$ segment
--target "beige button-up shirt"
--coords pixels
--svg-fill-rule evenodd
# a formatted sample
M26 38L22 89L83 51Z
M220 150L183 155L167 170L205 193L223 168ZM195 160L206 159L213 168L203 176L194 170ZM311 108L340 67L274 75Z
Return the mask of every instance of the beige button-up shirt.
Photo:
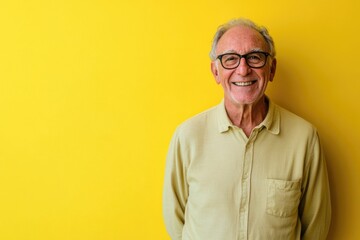
M327 172L323 154L316 129L310 123L280 107L270 101L268 114L262 123L254 129L249 138L237 127L232 124L227 115L223 102L217 106L197 115L180 125L173 136L167 157L163 198L163 212L167 230L172 240L290 240L294 239L315 240L326 239L331 217L330 198Z

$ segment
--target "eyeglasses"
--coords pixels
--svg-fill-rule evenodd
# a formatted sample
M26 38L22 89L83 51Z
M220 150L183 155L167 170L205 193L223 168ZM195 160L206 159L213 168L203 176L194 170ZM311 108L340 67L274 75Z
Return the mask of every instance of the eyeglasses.
M259 51L255 51L242 55L235 53L228 53L222 54L217 57L220 61L223 68L230 70L230 69L234 69L238 67L241 61L241 58L245 58L245 60L248 66L252 68L261 68L266 64L267 58L270 54L266 52Z

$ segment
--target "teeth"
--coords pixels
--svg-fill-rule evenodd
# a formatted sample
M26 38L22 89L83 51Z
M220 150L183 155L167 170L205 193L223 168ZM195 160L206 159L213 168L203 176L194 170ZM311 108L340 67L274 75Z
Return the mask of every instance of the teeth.
M236 82L232 83L235 84L237 86L248 86L254 83L252 82L254 81L250 81L248 82Z

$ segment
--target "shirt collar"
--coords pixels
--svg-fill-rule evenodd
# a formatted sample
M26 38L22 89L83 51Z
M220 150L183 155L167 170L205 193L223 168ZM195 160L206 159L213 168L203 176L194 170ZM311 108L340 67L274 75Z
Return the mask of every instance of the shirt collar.
M228 117L225 107L224 98L219 105L217 107L218 126L219 132L222 133L228 131L231 126L234 126Z
M280 113L277 105L275 104L267 98L267 99L269 103L269 109L267 114L265 118L262 123L261 122L257 128L261 128L265 127L270 133L275 134L275 135L280 133ZM219 132L222 133L227 132L233 125L227 114L225 107L224 98L218 106L217 106L218 128Z
M267 114L265 118L261 124L260 123L260 127L261 125L265 126L268 131L276 135L280 133L280 123L281 119L279 110L277 105L275 104L267 97L267 98L269 105L269 109Z

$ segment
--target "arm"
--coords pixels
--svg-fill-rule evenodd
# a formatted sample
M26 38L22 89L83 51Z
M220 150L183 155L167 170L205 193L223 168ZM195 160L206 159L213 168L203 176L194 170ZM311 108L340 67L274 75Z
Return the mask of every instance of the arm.
M315 131L310 150L305 171L305 178L303 184L303 194L299 211L302 227L302 235L301 239L306 240L311 240L315 239L320 240L325 240L330 226L331 218L331 209L329 185L326 165L323 153L317 133Z
M164 187L163 194L163 214L165 222L166 228L172 240L182 240L182 231L184 223L185 207L188 195L188 187L186 181L186 176L184 164L182 158L181 147L179 141L178 136L176 132L171 141L167 157L165 173Z

